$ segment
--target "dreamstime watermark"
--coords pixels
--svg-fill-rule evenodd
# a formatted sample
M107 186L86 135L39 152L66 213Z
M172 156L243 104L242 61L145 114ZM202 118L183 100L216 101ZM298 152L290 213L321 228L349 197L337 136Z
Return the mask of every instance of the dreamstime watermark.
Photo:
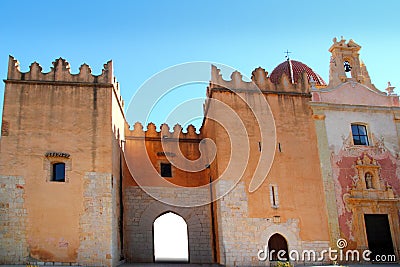
M267 245L262 249L258 251L257 256L260 261L274 260L283 261L294 261L325 262L323 261L340 262L396 262L396 255L372 255L372 251L368 250L344 249L347 247L347 243L346 239L337 239L337 249L328 248L320 251L312 250L304 250L300 251L296 250L292 250L288 251L284 250L269 250Z
M252 161L256 161L257 165L253 171L248 190L252 193L259 188L269 173L275 153L276 141L276 133L275 122L269 105L263 93L251 79L241 76L234 68L221 64L209 62L189 62L168 68L156 74L146 81L137 91L129 103L126 115L129 122L133 120L148 124L150 115L156 106L174 90L185 85L198 84L204 84L204 91L212 84L213 88L221 88L225 90L229 90L231 95L236 97L235 101L240 102L242 106L247 106L246 112L239 113L235 108L225 102L209 96L205 103L203 98L195 98L183 101L178 105L170 108L170 113L166 116L165 121L174 121L178 116L183 121L189 122L198 119L198 115L194 115L192 111L194 106L204 106L204 121L210 121L225 131L228 137L223 140L224 146L230 148L230 153L227 164L223 170L219 170L218 177L212 177L212 182L203 186L191 187L179 186L162 177L159 172L154 166L150 154L155 151L147 151L146 138L137 138L134 152L135 159L129 160L130 155L129 146L125 148L128 167L136 182L147 194L164 203L175 206L188 207L201 206L217 200L233 189L243 176L250 160L250 149L251 143L250 136L256 135L260 153L253 155ZM170 132L161 133L162 152L168 162L172 164L174 168L186 172L198 172L205 171L214 160L217 154L217 146L212 138L205 138L199 142L200 158L193 160L187 158L181 151L179 141L179 127L174 127L173 138L169 138ZM218 188L213 199L200 197L184 198L174 198L166 194L160 194L158 189L148 184L178 191L185 195L199 195L210 190L210 187ZM252 88L247 94L226 85L229 83L233 85L239 83L245 84ZM232 81L225 82L222 78L221 72L232 74ZM221 180L228 180L233 183L218 186ZM261 149L263 147L270 149Z

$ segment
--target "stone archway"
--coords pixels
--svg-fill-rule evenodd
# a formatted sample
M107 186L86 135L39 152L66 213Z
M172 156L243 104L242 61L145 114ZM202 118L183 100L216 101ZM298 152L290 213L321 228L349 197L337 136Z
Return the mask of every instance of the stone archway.
M187 225L188 239L189 259L190 263L212 263L213 250L212 246L210 205L206 205L197 207L177 207L168 205L152 198L139 188L134 186L126 188L125 197L130 196L129 201L124 201L124 252L127 262L144 262L149 263L154 262L153 224L156 219L162 215L169 212L175 213L183 218Z
M188 236L188 228L187 224L183 218L177 214L172 212L166 212L155 219L153 226L154 258L155 262L189 262Z
M289 259L288 244L286 240L283 236L278 233L275 233L269 238L268 243L268 247L269 257L270 261L285 261Z

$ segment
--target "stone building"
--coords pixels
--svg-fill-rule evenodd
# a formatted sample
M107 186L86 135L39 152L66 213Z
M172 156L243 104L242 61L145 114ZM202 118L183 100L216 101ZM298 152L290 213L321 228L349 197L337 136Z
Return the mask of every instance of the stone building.
M187 260L191 263L217 263L229 266L246 266L265 265L278 259L277 253L272 253L267 261L259 260L265 249L290 252L317 251L337 247L340 237L348 242L344 249L372 250L373 255L392 254L399 260L400 246L400 180L399 142L400 120L399 100L390 84L385 93L375 88L358 53L361 47L354 42L333 39L329 84L304 63L288 59L277 66L270 74L260 67L254 70L250 82L245 81L238 71L233 72L230 80L224 80L218 68L211 66L211 77L204 106L204 119L199 134L192 125L184 131L178 124L172 128L164 123L159 129L151 123L145 127L138 122L130 125L126 119L119 86L113 74L112 61L105 64L101 75L92 75L90 67L83 63L78 74L71 74L68 62L61 58L54 61L50 73L43 73L39 63L32 63L28 72L21 72L17 61L10 56L5 89L0 156L0 263L17 263L60 264L94 266L116 266L123 262L149 262L160 261L155 252L155 223L166 214L172 213L183 219L187 227ZM325 256L320 259L290 259L295 262L332 261Z

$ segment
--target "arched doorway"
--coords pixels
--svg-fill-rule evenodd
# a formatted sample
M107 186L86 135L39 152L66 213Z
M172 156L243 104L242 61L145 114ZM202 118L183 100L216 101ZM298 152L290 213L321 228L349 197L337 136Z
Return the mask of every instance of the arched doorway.
M187 225L184 219L180 216L176 214L171 212L167 212L156 219L153 224L154 248L154 260L157 262L189 262L188 237Z
M289 259L288 251L288 247L286 239L281 235L277 233L270 237L268 244L269 257L270 261L284 261ZM278 258L278 253L279 255L280 258Z

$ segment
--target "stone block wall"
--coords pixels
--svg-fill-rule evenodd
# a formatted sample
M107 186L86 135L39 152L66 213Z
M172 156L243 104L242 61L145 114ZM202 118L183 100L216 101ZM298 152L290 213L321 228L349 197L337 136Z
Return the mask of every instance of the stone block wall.
M113 214L112 207L112 191L112 178L111 174L103 173L87 172L84 177L84 203L83 201L84 211L80 218L80 246L78 250L78 263L80 264L92 266L111 266L112 264L111 246L112 225L112 218Z
M0 264L15 263L21 264L26 262L28 256L28 252L26 240L26 223L27 213L24 204L24 191L25 181L23 177L17 176L0 176Z
M213 258L211 215L211 210L210 205L206 205L195 207L177 207L165 204L151 197L138 186L129 186L124 189L124 250L127 262L154 262L153 235L153 223L156 218L165 213L170 211L175 213L182 217L186 222L188 227L189 259L189 263L211 263ZM159 192L159 195L182 199L183 201L195 198L210 198L209 190L196 190L197 194L186 194L183 189L160 187L151 187L152 193Z

